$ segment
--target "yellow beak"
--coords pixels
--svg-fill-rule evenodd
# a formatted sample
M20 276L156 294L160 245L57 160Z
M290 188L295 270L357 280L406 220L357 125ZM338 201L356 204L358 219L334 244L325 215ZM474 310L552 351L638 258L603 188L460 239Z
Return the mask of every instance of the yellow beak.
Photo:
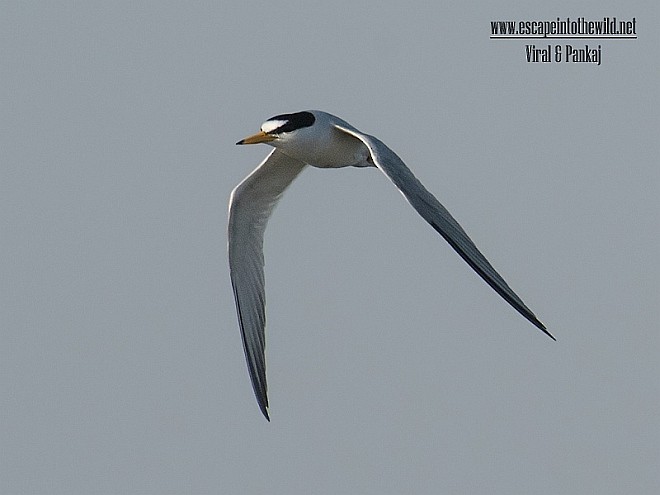
M253 144L270 142L278 138L274 135L268 134L262 131L245 138L237 142L236 144L239 145Z

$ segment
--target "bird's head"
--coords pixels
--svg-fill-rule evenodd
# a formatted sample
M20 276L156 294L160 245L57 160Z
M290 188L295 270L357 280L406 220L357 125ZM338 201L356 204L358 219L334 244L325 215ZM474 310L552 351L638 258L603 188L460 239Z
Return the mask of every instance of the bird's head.
M302 129L310 128L316 120L314 113L307 111L293 113L278 115L270 118L261 125L260 132L245 138L235 143L239 145L265 143L276 146L281 142L285 141L296 135Z

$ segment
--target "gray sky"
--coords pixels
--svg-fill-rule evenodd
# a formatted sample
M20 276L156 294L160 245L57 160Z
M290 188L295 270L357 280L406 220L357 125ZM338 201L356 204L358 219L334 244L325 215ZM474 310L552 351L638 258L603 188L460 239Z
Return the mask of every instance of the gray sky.
M235 2L3 2L1 17L0 314L1 347L0 492L10 494L348 493L647 494L660 492L659 238L659 14L654 2L468 2L412 7L406 2L331 2ZM229 192L269 152L266 146L234 147L271 115L310 108L328 110L389 144L456 217L502 275L559 340L554 344L499 298L412 209L377 170L307 170L289 190L270 223L266 238L268 373L272 423L263 420L253 396L243 356L226 261L226 211ZM636 18L639 40L602 40L602 64L527 64L523 40L489 40L490 20L554 19L558 16Z

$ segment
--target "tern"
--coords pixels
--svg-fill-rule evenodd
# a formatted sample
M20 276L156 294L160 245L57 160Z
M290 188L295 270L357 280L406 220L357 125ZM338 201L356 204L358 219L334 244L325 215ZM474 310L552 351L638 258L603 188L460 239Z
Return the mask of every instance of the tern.
M273 210L284 191L307 165L322 168L361 167L375 167L385 174L418 213L438 232L478 275L523 316L552 339L556 340L541 322L508 285L482 254L463 229L442 204L427 190L398 156L377 138L362 132L338 117L321 111L303 111L274 116L261 125L260 132L238 141L238 145L265 143L274 148L261 164L234 188L230 197L228 227L228 251L230 274L246 360L254 392L261 411L269 421L265 358L265 295L263 242L266 225Z

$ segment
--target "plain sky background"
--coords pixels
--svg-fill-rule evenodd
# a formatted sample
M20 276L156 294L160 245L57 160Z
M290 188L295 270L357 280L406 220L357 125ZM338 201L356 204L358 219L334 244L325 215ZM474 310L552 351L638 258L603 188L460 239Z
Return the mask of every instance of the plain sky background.
M20 2L0 2L0 494L359 494L438 493L467 494L651 494L660 493L660 271L659 267L660 17L657 2L269 2ZM266 238L268 373L272 423L265 422L254 399L243 355L226 260L226 210L230 191L270 150L265 146L234 146L272 115L311 108L328 110L387 143L452 212L502 275L559 340L555 343L529 324L488 287L415 212L377 169L307 170L289 189L271 221ZM553 19L562 16L637 18L638 40L588 42L602 45L602 64L526 64L523 40L489 40L490 19Z

